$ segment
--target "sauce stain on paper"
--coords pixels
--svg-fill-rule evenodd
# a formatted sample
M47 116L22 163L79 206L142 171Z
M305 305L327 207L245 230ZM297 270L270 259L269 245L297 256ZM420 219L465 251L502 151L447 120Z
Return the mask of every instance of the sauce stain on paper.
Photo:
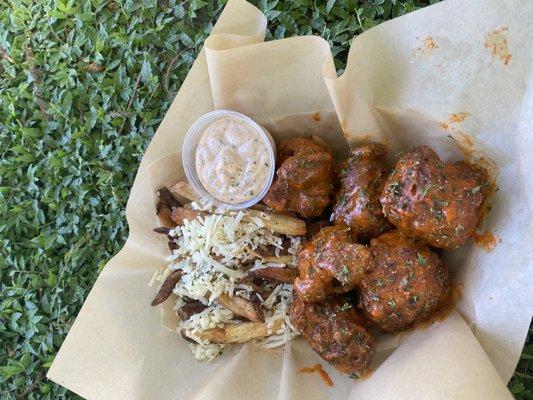
M300 373L312 373L317 372L321 378L328 387L330 387L334 386L334 384L328 373L325 371L320 363L317 364L311 367L305 367L299 370Z
M474 232L474 240L477 245L482 248L487 252L493 251L497 244L501 242L501 238L499 238L495 235L489 230L488 230L481 234Z
M507 39L507 35L508 27L501 27L485 35L485 40L484 47L488 49L491 53L493 58L498 58L504 65L508 65L512 57L512 56L509 52L509 48Z
M462 112L452 113L446 121L442 121L438 124L441 128L449 132L448 135L451 139L453 139L458 147L465 156L469 158L473 155L473 141L470 135L466 133L463 129L461 124L465 119L471 115L470 113L463 111Z

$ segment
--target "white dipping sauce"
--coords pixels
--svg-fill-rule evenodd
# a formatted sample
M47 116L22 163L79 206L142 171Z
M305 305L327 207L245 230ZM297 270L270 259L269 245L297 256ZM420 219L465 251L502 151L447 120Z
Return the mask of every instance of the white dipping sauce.
M198 144L196 151L196 168L198 176L202 184L209 193L221 201L232 204L237 204L245 202L257 196L264 188L268 181L271 167L269 152L266 144L260 134L251 124L239 118L230 116L218 120L207 127Z

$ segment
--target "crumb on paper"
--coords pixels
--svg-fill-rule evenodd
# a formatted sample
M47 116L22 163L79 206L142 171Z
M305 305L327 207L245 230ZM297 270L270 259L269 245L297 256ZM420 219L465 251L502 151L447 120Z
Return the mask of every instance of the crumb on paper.
M485 35L485 40L484 47L488 49L491 53L494 59L496 56L504 65L508 65L512 57L512 56L509 52L509 48L507 40L506 33L509 29L506 27L502 27L493 31L492 31Z
M497 244L501 242L501 238L498 237L492 233L489 229L483 233L479 234L476 231L474 234L474 240L476 244L487 252L493 251Z
M321 120L321 117L319 112L315 112L312 116L313 120L317 122Z
M435 42L433 38L430 35L423 40L423 42L426 48L431 49L437 48L438 47Z
M432 53L438 46L432 36L428 36L420 41L420 45L412 50L412 56L410 62L416 61L414 60L428 55ZM418 40L420 40L417 36L416 38Z

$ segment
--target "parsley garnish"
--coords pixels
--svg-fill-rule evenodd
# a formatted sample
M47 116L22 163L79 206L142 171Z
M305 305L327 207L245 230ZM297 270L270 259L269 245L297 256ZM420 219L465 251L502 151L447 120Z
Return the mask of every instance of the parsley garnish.
M419 264L423 266L427 265L427 261L425 257L420 253L417 252L418 262Z
M399 195L400 193L400 183L396 181L389 185L389 191L396 195Z

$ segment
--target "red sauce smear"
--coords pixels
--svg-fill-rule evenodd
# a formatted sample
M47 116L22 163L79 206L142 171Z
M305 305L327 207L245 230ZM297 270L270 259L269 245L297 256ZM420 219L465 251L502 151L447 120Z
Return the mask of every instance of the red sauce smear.
M474 240L477 245L483 248L486 252L491 252L495 247L501 240L496 236L489 230L488 230L481 234L475 233L474 234Z
M492 53L493 57L498 57L500 61L502 61L504 65L508 65L512 57L512 56L509 52L509 48L506 36L506 33L508 30L507 26L493 31L489 33L485 36L486 42L485 40L484 46Z
M460 122L465 121L463 120L471 114L467 112L460 112L458 113L452 113L449 118L449 122L451 123Z
M319 375L324 382L328 387L332 387L334 384L332 380L328 374L323 368L321 364L317 364L311 367L305 367L299 370L300 373L311 373L318 372Z

